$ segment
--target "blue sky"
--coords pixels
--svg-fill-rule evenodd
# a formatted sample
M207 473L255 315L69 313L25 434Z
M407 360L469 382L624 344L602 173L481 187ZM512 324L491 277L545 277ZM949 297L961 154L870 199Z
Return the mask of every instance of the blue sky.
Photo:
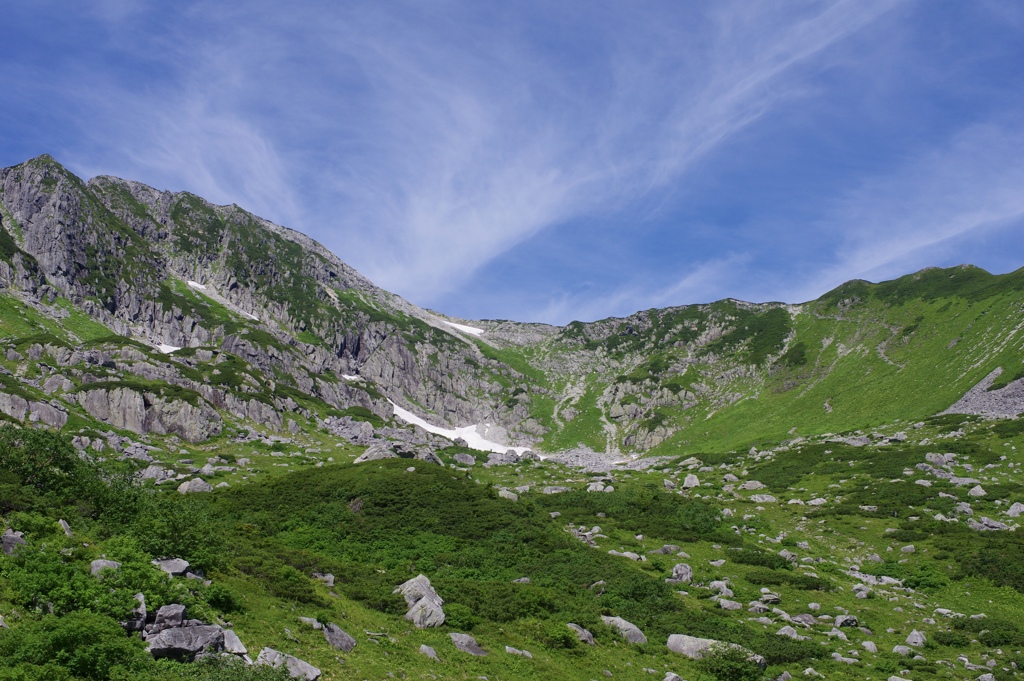
M10 0L4 3L0 59L0 166L49 152L82 177L108 173L242 207L313 236L380 285L420 305L465 318L502 318L559 323L628 314L638 309L721 299L806 301L851 278L887 279L931 265L975 264L1000 273L1024 266L1024 7L1013 0L790 0L786 2L603 2L440 0L436 2L174 2Z

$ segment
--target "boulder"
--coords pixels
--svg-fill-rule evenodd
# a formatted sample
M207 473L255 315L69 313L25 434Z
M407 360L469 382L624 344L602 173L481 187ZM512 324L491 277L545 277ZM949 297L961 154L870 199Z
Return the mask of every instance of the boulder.
M835 619L833 623L836 627L859 627L859 621L857 617L850 615L838 615Z
M445 622L445 616L442 607L444 601L433 588L428 578L421 574L401 585L392 593L401 593L410 607L404 618L412 621L417 628L435 627L440 626Z
M22 533L14 531L8 528L4 532L2 536L0 536L0 544L4 553L9 556L14 554L16 547L27 543L24 539Z
M700 482L696 475L692 474L686 475L682 484L683 489L688 489L697 488L700 486Z
M454 461L460 465L465 466L475 466L476 460L474 456L464 453L458 453L453 456Z
M356 647L357 642L353 637L344 631L334 623L328 623L323 629L325 638L330 645L336 649L347 653Z
M574 623L568 623L567 627L575 633L579 641L588 645L595 645L595 641L591 632L584 628Z
M467 634L453 632L449 634L450 638L457 649L475 656L485 656L489 653L481 648L472 636Z
M90 564L90 573L94 576L98 576L103 570L107 569L117 571L121 566L121 562L103 559L92 560Z
M524 650L520 650L510 646L506 646L505 649L507 653L521 656L529 659L533 658L532 654L528 651Z
M1007 516L1015 518L1020 516L1024 511L1024 504L1018 502L1014 502L1005 513Z
M199 653L215 653L223 651L225 638L221 627L213 625L200 625L165 629L147 638L149 651L154 658L169 658L185 661L192 661Z
M181 576L186 573L190 565L188 561L178 558L167 558L150 561L170 576Z
M905 642L908 646L921 647L925 645L926 641L925 635L921 632L915 629L907 637Z
M357 464L377 460L393 458L398 458L398 456L386 442L382 441L377 441L372 444L365 450L363 454L356 458L353 463Z
M186 606L179 604L168 604L158 609L155 615L154 622L146 628L148 634L153 634L158 633L166 629L181 627L185 624Z
M633 624L620 617L601 616L603 621L608 626L617 629L626 640L634 644L647 644L647 637Z
M177 491L182 494L207 492L211 492L213 488L209 483L199 478L194 478L182 483L178 486Z
M513 502L518 501L518 495L506 489L503 489L498 492L498 496Z
M248 651L239 638L233 630L224 630L224 652L236 655L246 655Z
M693 571L691 566L684 563L674 565L672 572L672 577L666 580L668 583L691 583L693 576Z
M711 639L707 639L677 634L669 635L667 645L668 649L672 652L684 655L692 659L699 660L710 651L727 647L739 650L749 654L749 659L759 665L763 670L766 666L765 658L755 654L743 647L736 644L730 644Z
M322 673L319 669L300 659L268 647L261 650L255 662L256 665L266 665L276 668L284 667L291 678L307 681L318 681Z
M434 660L438 660L439 659L436 652L434 648L433 648L422 643L418 651L422 654Z

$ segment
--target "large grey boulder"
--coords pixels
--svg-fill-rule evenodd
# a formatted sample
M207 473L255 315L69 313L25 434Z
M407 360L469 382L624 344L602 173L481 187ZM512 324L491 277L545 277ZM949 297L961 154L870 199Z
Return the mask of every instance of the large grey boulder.
M697 476L691 473L691 474L686 475L682 484L683 489L689 489L696 488L700 486L700 482Z
M344 631L337 625L333 623L328 623L323 629L325 638L330 645L336 649L347 653L356 647L357 643L353 637Z
M398 456L386 442L382 441L377 441L369 446L364 453L355 459L353 463L357 464L377 460L393 458L398 458Z
M170 576L182 576L187 572L190 565L189 561L179 558L165 558L151 561L153 565L158 567Z
M588 645L595 645L594 637L590 631L574 623L568 623L567 627L575 633L579 641Z
M213 488L209 483L199 478L194 478L182 483L178 486L177 491L182 494L195 493L211 492Z
M107 569L115 571L121 567L121 563L117 561L102 559L92 560L90 564L90 573L94 576L99 576L103 570L107 570Z
M925 635L921 632L915 629L907 637L905 641L907 645L915 647L921 647L925 645L926 641Z
M249 652L237 635L233 630L224 630L224 652L236 655L245 655Z
M146 632L150 635L158 633L166 629L182 627L184 625L186 617L186 606L179 604L168 604L158 609L154 618L154 622L146 627Z
M767 666L764 658L739 645L726 643L720 641L677 634L669 635L667 646L670 651L687 656L691 659L698 660L717 649L725 647L740 650L748 654L748 659L759 665L762 669Z
M449 634L450 638L457 649L475 656L485 656L489 653L481 648L472 636L467 634L453 632Z
M302 660L293 656L282 653L274 649L268 647L261 650L255 662L256 665L266 665L276 668L285 667L290 677L294 679L302 679L306 681L317 681L322 674L321 670Z
M606 625L617 629L626 640L634 644L647 644L646 636L633 624L620 617L616 617L602 616L602 620Z
M476 460L474 456L464 453L458 453L453 456L455 462L462 466L475 466Z
M1007 516L1015 518L1020 516L1024 511L1024 504L1018 502L1014 502L1005 513Z
M668 583L691 583L693 576L693 571L691 566L685 563L681 563L673 566L672 577L666 580Z
M833 624L837 627L859 627L859 621L857 617L850 615L840 615L835 617Z
M17 546L27 544L23 537L23 533L14 531L8 528L4 532L2 536L0 536L0 544L4 553L9 556L14 554L14 552Z
M412 622L418 628L436 627L444 624L445 616L442 607L444 601L433 588L428 578L421 574L401 585L392 593L400 593L405 599L410 608L404 617Z
M165 629L147 638L149 651L154 658L170 658L185 661L191 661L200 653L216 653L224 650L224 633L221 627L213 625L198 625L200 626L179 627Z

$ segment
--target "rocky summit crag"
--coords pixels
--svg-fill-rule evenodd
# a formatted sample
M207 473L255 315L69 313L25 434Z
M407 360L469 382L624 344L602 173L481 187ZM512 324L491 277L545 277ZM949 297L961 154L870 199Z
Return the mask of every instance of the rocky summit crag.
M313 240L242 210L105 176L84 182L45 155L0 174L0 680L101 679L260 681L291 678L696 679L1014 679L1024 651L1024 468L1024 269L998 276L970 266L926 270L884 283L849 282L813 301L796 305L723 300L565 326L449 318L379 289Z

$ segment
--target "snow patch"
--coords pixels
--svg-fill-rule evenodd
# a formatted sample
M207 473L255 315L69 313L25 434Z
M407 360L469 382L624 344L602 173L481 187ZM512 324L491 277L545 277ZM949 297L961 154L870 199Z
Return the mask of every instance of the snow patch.
M513 450L520 455L531 448L527 447L517 447L499 444L485 439L478 431L476 425L452 429L444 428L433 425L423 419L391 402L394 410L394 415L407 423L419 426L432 433L451 439L461 438L467 442L468 447L481 451L488 451L502 453Z
M348 381L361 381L362 379L360 376L356 375L348 375L342 374L342 378Z
M165 354L169 354L181 349L183 349L180 347L161 343L157 345L157 349L161 352Z
M455 323L444 320L441 320L446 324L458 330L472 335L479 336L485 333L483 329Z
M207 290L207 286L192 280L189 280L186 282L189 287L199 290L203 290L203 291Z

